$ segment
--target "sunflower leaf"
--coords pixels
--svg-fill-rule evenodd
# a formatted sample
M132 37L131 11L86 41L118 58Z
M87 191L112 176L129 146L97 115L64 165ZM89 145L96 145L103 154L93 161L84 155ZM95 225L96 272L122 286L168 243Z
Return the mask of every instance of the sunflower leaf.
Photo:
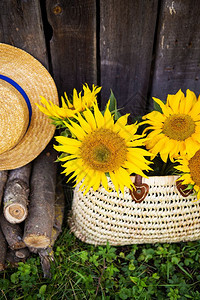
M194 187L194 185L190 184L188 184L186 188L183 190L187 191L188 190L192 190Z
M112 90L111 91L109 99L110 101L109 109L113 114L114 112L114 117L115 121L121 117L121 115L117 107L117 101Z
M161 108L159 104L158 103L154 101L154 110L159 112L162 113L163 113ZM163 101L164 104L166 104L166 101Z

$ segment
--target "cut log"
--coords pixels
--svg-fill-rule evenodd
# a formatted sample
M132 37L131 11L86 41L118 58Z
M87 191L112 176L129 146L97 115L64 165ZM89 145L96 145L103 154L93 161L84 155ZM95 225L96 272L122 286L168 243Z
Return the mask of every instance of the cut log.
M65 200L64 194L62 186L61 181L59 181L56 186L56 191L55 210L55 214L54 225L52 229L51 241L49 246L45 249L39 249L31 248L30 250L35 253L38 253L40 257L41 264L44 276L44 278L51 278L51 271L50 273L51 264L54 260L54 255L53 248L54 244L62 230L62 225L64 216Z
M56 165L55 161L56 157L56 153L50 144L33 162L33 167L31 179L31 187L30 200L29 213L27 218L25 221L24 235L23 239L26 245L30 248L45 248L50 245L52 230L54 222L54 211L55 197L56 175Z
M8 244L11 249L20 249L26 247L25 243L23 241L23 235L21 227L20 228L19 224L13 224L7 221L7 220L2 213L0 216L0 223L2 231Z
M27 216L28 211L27 209L29 193L29 181L31 170L31 163L28 164L20 168L15 169L11 171L10 171L9 175L5 189L4 196L4 214L6 219L11 223L19 223L23 221L24 221Z
M63 189L61 181L60 180L57 184L56 189L56 193L55 208L55 212L54 225L52 230L51 243L52 248L59 235L62 231L62 226L64 217L65 205L65 198Z
M22 261L20 258L16 257L15 252L14 250L9 249L6 254L6 262L10 264L8 266L10 267L15 268L17 267L19 262Z
M29 257L30 253L28 249L26 248L22 248L24 249L15 250L9 249L6 254L6 262L9 263L10 266L14 268L17 267L19 262L25 262L28 257Z
M7 244L5 238L1 229L0 227L0 271L4 270L5 268L6 253L7 251Z
M16 258L17 257L20 259L26 260L30 255L30 252L28 248L27 247L25 248L19 249L15 251Z
M0 205L1 203L4 191L4 189L7 179L8 175L8 171L0 171Z

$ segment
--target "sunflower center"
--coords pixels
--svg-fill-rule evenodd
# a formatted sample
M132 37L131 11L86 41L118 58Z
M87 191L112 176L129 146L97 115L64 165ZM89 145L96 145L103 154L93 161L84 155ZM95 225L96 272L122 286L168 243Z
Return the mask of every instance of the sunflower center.
M182 114L175 114L170 116L165 120L163 128L163 133L171 139L182 141L186 139L192 135L195 131L195 123L192 118L188 115Z
M100 128L89 134L87 136L83 141L81 147L81 151L80 155L86 165L95 170L104 172L108 172L113 171L117 169L125 162L127 153L127 148L125 140L116 133L109 129L104 128Z
M102 163L108 162L110 157L111 152L110 151L107 147L103 145L101 145L97 146L94 150L94 153L93 153L95 161Z
M200 186L200 150L198 150L195 154L189 161L189 166L188 164L190 171L190 175L192 179L196 184L196 185Z

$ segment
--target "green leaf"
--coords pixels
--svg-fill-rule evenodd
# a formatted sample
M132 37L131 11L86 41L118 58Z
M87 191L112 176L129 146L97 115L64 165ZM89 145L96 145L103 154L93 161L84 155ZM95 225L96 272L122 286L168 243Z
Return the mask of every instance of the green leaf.
M85 263L88 259L88 252L86 251L82 251L79 255L82 262L83 263Z
M114 114L114 119L115 121L121 117L121 115L118 108L117 107L117 101L112 90L111 91L109 99L110 100L109 109L112 114ZM104 109L103 114L105 111Z
M120 300L121 299L125 299L123 300L127 299L130 299L131 295L131 289L125 288L125 287L121 289L119 293Z
M19 273L17 272L12 274L11 274L10 278L11 282L15 284L19 282Z
M97 268L99 266L99 262L97 261L99 258L99 256L94 254L94 255L91 256L89 260L89 262L93 263Z
M189 265L194 263L194 260L190 258L186 258L184 261L184 263L186 266L190 266Z
M137 284L138 283L140 279L137 277L130 276L130 280L135 284Z
M117 108L117 101L112 90L111 91L109 99L110 101L109 110L111 111L115 111Z
M135 266L133 262L133 260L131 260L128 267L130 271L134 271L136 267Z
M154 101L154 110L159 112L162 113L163 113L161 108L159 104L158 103ZM164 104L166 104L166 101L163 101Z
M39 295L44 295L46 291L47 287L47 285L42 285L39 290Z
M173 258L172 256L171 262L174 264L178 264L180 262L180 258L174 256Z

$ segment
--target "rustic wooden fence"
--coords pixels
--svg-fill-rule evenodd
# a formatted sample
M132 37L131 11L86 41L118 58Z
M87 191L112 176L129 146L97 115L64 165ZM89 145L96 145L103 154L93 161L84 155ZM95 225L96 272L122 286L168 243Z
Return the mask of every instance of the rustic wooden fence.
M46 66L54 78L60 95L65 91L70 94L73 88L81 89L83 83L102 85L101 102L103 106L107 102L111 87L114 92L120 107L124 107L124 112L131 112L135 115L141 115L150 109L152 105L151 97L155 96L164 100L168 93L175 93L181 88L184 92L188 88L194 91L197 95L200 94L200 86L199 82L200 74L200 1L194 0L103 0L0 0L0 42L11 44L23 49L30 53Z

